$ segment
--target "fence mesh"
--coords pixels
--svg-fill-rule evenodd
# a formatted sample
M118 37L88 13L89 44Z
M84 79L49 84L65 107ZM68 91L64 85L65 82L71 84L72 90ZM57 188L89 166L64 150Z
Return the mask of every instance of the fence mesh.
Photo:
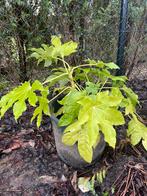
M132 4L129 4L128 21L127 26L127 30L126 49L126 65L127 67L126 72L130 79L138 79L140 78L145 79L147 75L147 6L146 8L147 5L145 1L142 1L140 2ZM134 9L130 9L134 7Z
M0 26L1 30L0 35L0 45L1 49L0 54L0 73L2 77L5 76L9 80L17 80L19 77L19 68L20 70L19 60L20 56L19 51L22 46L26 57L25 61L27 64L27 72L29 79L31 79L38 74L39 67L37 68L33 66L34 63L28 58L30 54L29 48L34 47L38 47L43 43L48 43L52 34L62 35L63 39L66 40L72 39L79 42L80 53L77 55L83 58L81 59L88 58L100 59L107 62L112 61L116 62L117 57L118 45L120 14L121 1L117 0L93 1L95 0L67 1L68 0L60 1L47 1L43 0L37 1L21 1L2 0L0 4ZM128 6L128 19L126 32L125 49L125 62L124 64L126 72L130 79L146 78L147 74L147 18L146 1L140 0L130 0ZM24 41L20 46L20 39Z

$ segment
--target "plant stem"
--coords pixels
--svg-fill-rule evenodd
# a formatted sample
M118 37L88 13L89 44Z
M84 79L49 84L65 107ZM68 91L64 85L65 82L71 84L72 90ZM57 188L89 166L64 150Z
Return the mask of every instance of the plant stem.
M88 77L86 73L84 71L84 74L88 82L90 82Z
M69 88L70 88L72 87L67 87L64 89L58 94L50 100L49 99L49 103L53 101L55 99L65 91Z
M96 66L96 64L82 64L84 65L79 65L75 67L74 66L72 70L74 70L78 68L83 67Z
M60 78L62 76L68 75L68 73L64 73L54 78L49 81L50 82L53 80ZM44 84L49 83L46 81L44 82L42 83Z
M99 91L100 93L101 91L104 87L104 86L107 82L108 78L107 78L101 87Z
M68 66L68 69L70 69L70 65L64 60L64 58L63 56L61 60L61 58L56 58L61 61L62 61L65 68L67 69ZM67 67L66 66L67 64Z
M80 91L83 89L80 89L80 85L77 83L75 83L76 88Z
M72 74L72 72L69 73L69 77L71 84L72 88L75 88L75 85L74 80Z

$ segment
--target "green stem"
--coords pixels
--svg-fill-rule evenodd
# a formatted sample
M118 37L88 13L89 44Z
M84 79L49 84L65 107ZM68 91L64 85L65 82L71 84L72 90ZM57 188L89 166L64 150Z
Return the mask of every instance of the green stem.
M74 66L72 70L74 70L78 68L83 67L96 66L96 64L82 64L84 65L79 65L75 67Z
M107 78L101 87L99 91L100 93L101 91L104 87L108 80L108 78Z
M49 103L53 101L54 100L65 91L70 88L72 87L67 87L64 89L58 94L50 100L49 99Z
M80 91L83 89L80 89L80 87L78 83L75 83L76 88Z
M63 56L61 60L61 58L56 58L59 60L63 62L64 67L66 67L66 70L68 66L68 69L70 69L70 65L64 60L64 58ZM66 66L67 64L67 67Z
M70 66L64 59L65 58L62 58L63 64L68 74L71 84L72 87L75 88L75 85L74 80L72 75L73 73L73 71ZM66 68L66 66L67 64L68 68Z
M74 80L72 74L72 72L69 73L69 77L71 84L72 88L75 88L75 85Z
M84 74L88 82L90 82L88 77L86 73L84 71Z
M60 78L62 76L68 75L68 73L64 73L60 75L55 77L56 78L52 78L50 81L46 81L42 83L45 84L49 82L51 82L56 79Z
M70 65L65 61L63 57L62 58L56 57L57 58L53 57L52 58L62 61L64 67L67 73L68 73L68 69L70 69ZM67 65L67 66L66 67L66 65Z

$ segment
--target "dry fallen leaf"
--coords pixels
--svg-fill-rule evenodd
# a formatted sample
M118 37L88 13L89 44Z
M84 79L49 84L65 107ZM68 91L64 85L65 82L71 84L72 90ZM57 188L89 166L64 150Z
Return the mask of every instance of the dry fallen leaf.
M62 173L61 180L62 182L66 182L67 180L67 179Z
M90 190L89 184L90 178L90 177L80 177L78 180L78 187L83 193L91 191Z
M25 130L27 129L23 129L16 135L20 136L27 135L33 132L35 131L33 129L29 129Z
M6 149L1 152L7 154L13 151L14 150L18 149L22 146L22 142L18 140L14 140L10 145L9 148Z
M34 148L35 146L35 141L33 140L29 140L28 144L32 147Z
M76 170L73 174L73 176L71 178L71 182L73 189L74 187L75 192L78 192L78 183L77 172Z
M46 184L54 183L60 181L60 179L54 176L53 176L43 175L45 176L40 176L39 179L40 182Z

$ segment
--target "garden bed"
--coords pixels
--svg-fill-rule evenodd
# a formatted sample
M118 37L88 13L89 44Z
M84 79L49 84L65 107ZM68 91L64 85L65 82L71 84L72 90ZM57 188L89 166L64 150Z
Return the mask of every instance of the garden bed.
M4 196L19 195L31 196L61 195L65 196L80 195L92 195L92 193L82 193L78 188L77 183L79 177L84 177L91 176L103 168L107 168L106 177L102 184L95 182L95 188L97 195L109 195L122 196L139 195L143 196L147 195L146 182L147 184L147 154L140 144L135 147L131 147L130 144L123 140L125 133L125 128L118 129L118 139L120 142L118 143L115 151L108 147L106 148L102 159L93 166L82 171L76 171L63 163L58 157L55 147L54 139L49 118L45 116L41 127L38 129L34 124L30 125L29 120L32 113L32 108L30 107L23 115L16 124L13 118L11 110L7 113L0 123L0 195ZM132 87L137 92L145 91L144 92L144 97L141 97L143 94L139 93L143 104L147 98L146 95L147 86L141 86L137 90L138 84L143 85L146 83L139 82ZM143 113L144 121L146 116ZM140 109L140 115L142 112Z

